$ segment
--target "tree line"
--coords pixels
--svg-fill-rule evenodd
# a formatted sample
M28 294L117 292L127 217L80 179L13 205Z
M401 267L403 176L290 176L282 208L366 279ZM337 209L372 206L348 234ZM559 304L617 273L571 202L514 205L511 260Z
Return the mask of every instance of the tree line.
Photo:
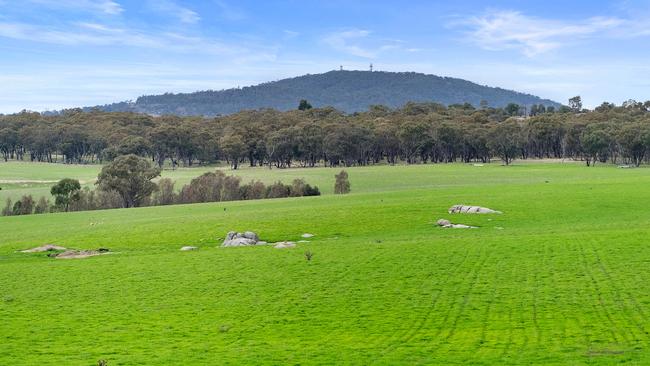
M29 161L73 163L105 163L123 155L132 154L147 158L160 167L168 165L173 167L212 164L226 161L234 170L242 165L275 167L352 166L385 163L408 163L488 162L495 157L508 164L515 159L542 158L563 158L578 159L591 166L598 161L638 165L650 158L650 102L629 101L619 106L606 102L593 110L584 110L579 96L569 100L569 105L556 109L541 105L525 108L512 104L504 108L474 107L468 104L446 106L435 103L408 103L401 108L393 109L383 106L371 106L367 112L346 114L332 108L310 108L308 101L299 109L285 112L268 109L241 112L216 118L165 116L152 116L134 113L68 110L57 116L26 112L0 117L0 157L5 160L14 159Z
M37 202L31 195L25 195L15 202L8 198L0 213L4 216L13 216L59 212L84 211L108 209L166 205L243 200L282 198L320 195L320 189L307 183L302 179L294 179L291 184L285 184L279 181L267 186L257 179L243 185L240 177L227 175L221 171L207 172L194 179L179 190L175 190L175 182L167 177L154 181L160 174L160 168L153 166L148 159L131 154L119 157L102 168L96 183L97 188L82 187L78 180L67 178L61 180L50 189L54 200L53 204L47 197L40 197ZM350 192L346 174L343 170L339 175L345 176L343 180L337 176L335 188L343 185L346 189L335 192L343 194Z

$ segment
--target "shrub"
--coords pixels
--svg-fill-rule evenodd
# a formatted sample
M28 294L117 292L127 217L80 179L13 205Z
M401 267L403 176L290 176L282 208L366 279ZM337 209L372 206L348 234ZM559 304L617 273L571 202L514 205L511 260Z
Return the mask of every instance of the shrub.
M5 207L3 208L2 212L2 216L9 216L13 215L13 203L11 199L9 198L7 198Z
M97 190L95 196L96 204L99 209L113 209L122 207L122 196L118 192L114 191L109 191Z
M292 197L300 197L305 195L305 190L307 185L304 179L294 179L290 188L290 192L289 196Z
M240 187L240 195L241 199L245 200L264 199L266 192L266 186L262 182L258 181L251 181L251 182Z
M224 186L225 174L219 170L215 172L208 172L192 180L189 185L184 185L177 200L181 203L219 202L222 198L222 191Z
M20 200L15 203L12 209L14 215L29 215L33 213L34 207L34 201L32 195L24 195Z
M177 195L174 191L175 182L169 178L162 178L158 183L158 190L154 194L153 203L156 205L171 205L175 203L177 199Z
M321 193L320 192L318 187L316 186L313 187L308 184L306 184L304 191L304 196L320 196Z
M224 201L241 200L240 189L241 178L236 176L227 176L224 180L223 190L222 194L223 198L222 200Z
M49 212L49 208L50 204L48 200L44 197L41 197L38 201L34 208L34 214L43 214Z
M267 186L266 198L272 199L273 198L284 198L289 197L291 189L291 187L287 185L284 185L282 182L278 181L268 187Z
M336 180L334 189L334 193L337 194L346 194L350 192L350 183L348 177L348 173L344 170L342 170L339 174L335 175Z

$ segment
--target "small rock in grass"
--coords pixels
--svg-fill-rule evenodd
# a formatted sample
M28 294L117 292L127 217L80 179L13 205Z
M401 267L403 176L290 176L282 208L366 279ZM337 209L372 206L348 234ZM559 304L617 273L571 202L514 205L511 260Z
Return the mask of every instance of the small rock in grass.
M274 248L279 249L293 248L297 246L296 245L294 242L283 241L285 242L281 242L275 243Z
M53 257L57 259L78 259L107 254L111 253L107 250L101 252L98 250L68 250L64 252L57 254L51 254L47 256Z
M305 240L300 240L296 243L308 243L311 241Z
M476 228L478 227L476 227L462 224L454 224L449 221L450 220L443 219L441 219L437 221L437 225L443 228L465 229Z
M302 237L305 238L311 238L315 236L313 235L315 234L306 233L302 234Z
M68 249L64 247L51 244L46 244L41 246L26 250L20 251L23 253L34 253L50 251L61 251L66 250Z
M179 250L184 251L189 251L196 250L199 248L195 246L184 246Z

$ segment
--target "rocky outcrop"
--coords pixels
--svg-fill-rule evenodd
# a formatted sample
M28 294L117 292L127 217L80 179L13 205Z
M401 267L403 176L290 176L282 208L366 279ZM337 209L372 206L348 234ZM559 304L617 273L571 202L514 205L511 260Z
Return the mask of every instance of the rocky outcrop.
M221 246L224 247L235 247L244 246L263 245L268 243L259 240L259 237L256 233L249 231L242 233L231 231L227 235L224 241Z
M478 206L460 205L453 205L447 212L451 214L455 213L474 214L501 214L502 212L483 207Z

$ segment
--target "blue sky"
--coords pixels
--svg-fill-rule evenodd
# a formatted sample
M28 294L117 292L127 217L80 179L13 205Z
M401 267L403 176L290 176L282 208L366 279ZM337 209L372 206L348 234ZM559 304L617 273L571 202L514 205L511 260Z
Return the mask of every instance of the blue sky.
M604 101L619 103L627 99L649 100L650 93L650 1L419 1L348 1L157 0L0 0L0 114L26 109L39 111L136 99L139 95L237 87L309 73L319 73L343 67L347 69L367 69L371 61L377 70L396 71L413 71L464 78L479 83L527 92L562 102L575 95L581 95L587 106L593 107Z

